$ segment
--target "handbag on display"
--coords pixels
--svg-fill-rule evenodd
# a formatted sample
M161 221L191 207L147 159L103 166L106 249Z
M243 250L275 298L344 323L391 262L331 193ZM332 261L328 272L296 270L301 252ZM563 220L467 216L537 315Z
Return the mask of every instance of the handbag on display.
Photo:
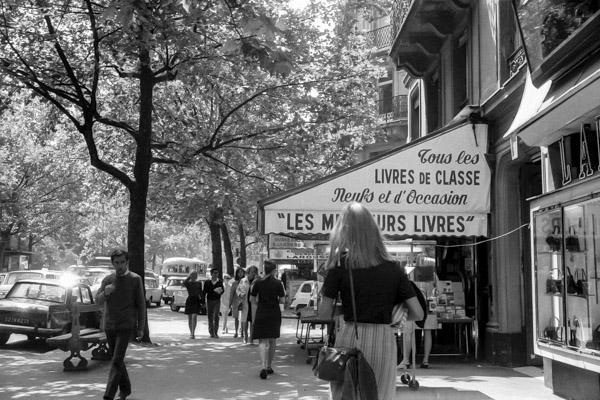
M560 228L558 225L554 225L552 233L547 236L546 238L546 242L550 248L551 251L560 251L561 245L561 241Z
M553 317L555 318L552 318L552 322L545 328L543 334L544 334L544 338L549 339L555 341L562 341L563 339L563 328L561 324L560 325L560 321L557 317ZM554 325L554 321L556 321L558 325Z
M598 325L592 332L592 340L587 342L586 345L587 348L596 350L600 350L600 325Z
M576 233L575 227L572 224L569 228L569 230L568 234L565 239L565 247L567 251L576 252L581 250L579 239Z
M557 268L553 268L550 272L551 275L553 270L557 270L559 273L559 277L557 278L549 277L546 281L546 293L553 294L561 294L562 292L563 285L563 281L560 277L560 270Z
M589 284L587 278L587 274L584 268L577 268L574 275L575 279L576 290L578 295L589 296L590 291L589 290Z
M567 287L567 293L570 294L577 294L577 289L575 281L573 275L572 275L569 267L566 267L567 275L567 283L566 281Z
M313 372L316 377L323 380L333 382L344 382L348 367L354 363L353 369L360 368L362 372L374 379L374 374L371 368L364 358L361 351L357 348L347 348L331 346L323 346L319 351L313 365ZM353 276L351 267L346 267L349 273L352 306L354 321L353 325L355 338L358 340L357 317ZM346 264L342 263L343 267Z

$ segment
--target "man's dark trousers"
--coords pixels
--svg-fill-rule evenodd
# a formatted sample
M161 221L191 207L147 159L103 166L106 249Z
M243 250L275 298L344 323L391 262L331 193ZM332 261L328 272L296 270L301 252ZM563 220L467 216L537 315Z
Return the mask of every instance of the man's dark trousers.
M219 321L219 317L220 299L214 300L207 300L207 312L209 328L209 333L211 337L218 336Z
M106 330L107 342L109 349L113 352L110 370L104 398L106 400L113 400L118 388L120 391L121 395L128 396L131 392L131 385L124 361L125 356L129 341L131 339L133 330L129 329L123 329L121 330Z

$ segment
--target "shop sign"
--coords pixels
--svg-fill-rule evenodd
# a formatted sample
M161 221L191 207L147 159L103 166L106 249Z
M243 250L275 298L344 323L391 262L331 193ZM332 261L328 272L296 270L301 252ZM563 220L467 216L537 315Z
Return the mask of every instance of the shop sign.
M563 186L569 184L575 179L584 179L600 171L600 135L599 131L600 127L600 117L596 118L596 131L592 131L589 124L581 124L580 133L561 137L558 143L560 158L562 181Z
M285 249L269 248L269 259L286 260L313 260L315 257L315 253L313 249L300 248L290 249ZM321 253L317 253L317 259L322 260L327 260L327 254Z
M270 234L269 237L269 248L300 248L304 247L304 241L280 235Z
M364 204L374 215L384 233L408 235L454 235L458 236L487 235L487 215L490 209L490 193L491 171L486 159L487 143L487 125L465 124L445 133L423 139L374 160L349 169L303 191L264 205L264 232L303 234L328 233L343 206L354 201Z

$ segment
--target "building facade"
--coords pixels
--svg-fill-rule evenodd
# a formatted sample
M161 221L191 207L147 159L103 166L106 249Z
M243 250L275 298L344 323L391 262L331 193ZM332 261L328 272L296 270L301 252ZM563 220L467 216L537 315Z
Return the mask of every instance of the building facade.
M478 276L479 326L472 333L482 350L480 356L487 361L505 365L543 364L546 384L557 394L572 399L600 399L600 314L597 267L600 244L596 240L600 165L600 102L597 95L600 88L600 5L598 1L396 0L391 11L392 43L389 55L397 68L405 69L413 80L420 81L419 97L408 96L408 109L421 108L420 130L428 135L446 129L459 120L488 125L489 145L487 158L493 174L488 239L484 245L485 260ZM413 130L415 121L409 117L409 131Z

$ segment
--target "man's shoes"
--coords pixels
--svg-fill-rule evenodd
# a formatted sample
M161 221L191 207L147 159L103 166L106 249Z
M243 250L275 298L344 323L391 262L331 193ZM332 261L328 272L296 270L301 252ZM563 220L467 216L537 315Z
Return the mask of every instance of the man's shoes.
M270 367L269 366L266 370L267 374L269 375L274 373L273 369Z
M238 338L238 336L237 331L233 336L234 340L236 338Z
M421 362L420 368L427 369L429 368L429 366L428 362L423 362L422 364Z
M219 338L219 336L220 335L216 334L215 333L214 338Z
M268 374L267 370L265 369L263 369L261 370L259 375L261 379L266 379Z

